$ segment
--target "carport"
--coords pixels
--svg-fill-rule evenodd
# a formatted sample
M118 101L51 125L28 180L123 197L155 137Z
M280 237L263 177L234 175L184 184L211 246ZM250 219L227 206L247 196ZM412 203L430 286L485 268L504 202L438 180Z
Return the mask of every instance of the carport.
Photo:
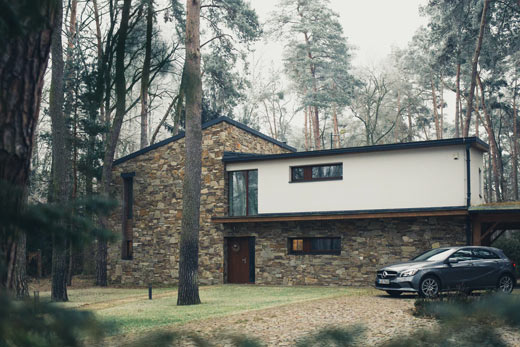
M520 202L516 201L514 202L493 203L474 206L470 207L468 210L472 226L472 244L475 245L489 246L503 234L506 230L520 230Z

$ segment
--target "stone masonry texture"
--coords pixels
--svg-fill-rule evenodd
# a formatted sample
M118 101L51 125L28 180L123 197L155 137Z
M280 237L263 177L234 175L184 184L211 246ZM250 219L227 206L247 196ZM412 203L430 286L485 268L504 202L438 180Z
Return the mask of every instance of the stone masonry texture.
M302 284L319 285L369 285L373 283L376 269L382 266L407 259L425 250L440 246L461 245L465 242L464 217L442 217L387 219L367 219L336 221L253 223L226 225L211 222L211 217L216 216L222 217L228 214L226 178L224 164L221 159L224 151L267 154L288 152L284 148L225 122L221 122L203 130L202 177L199 253L199 283L204 284L218 284L226 281L225 237L240 236L255 236L255 275L257 284L298 285ZM108 272L110 282L129 285L144 285L151 283L174 285L178 280L179 241L182 215L182 187L184 171L184 137L114 166L112 196L121 202L110 218L110 228L115 233L122 234L122 216L123 180L120 174L135 172L133 180L133 260L121 260L121 241L109 245ZM288 255L288 237L316 237L320 236L341 237L341 255Z
M182 215L182 191L184 168L185 140L181 139L152 150L115 166L113 170L112 194L119 202L119 206L110 217L110 228L114 233L122 234L122 218L123 180L120 173L136 172L133 181L133 260L121 260L121 241L109 245L108 270L110 283L145 285L149 283L176 284L178 280L179 241ZM249 153L272 154L289 152L284 148L225 122L221 122L203 130L202 171L199 258L199 279L201 284L213 284L222 283L224 262L223 255L223 225L211 223L211 216L227 216L227 199L224 164L221 159L224 151Z
M465 217L422 217L420 218L398 218L345 220L341 221L283 222L243 224L226 227L225 237L255 236L255 283L274 285L345 285L364 286L373 284L377 269L390 264L407 260L429 249L446 246L465 245ZM288 252L288 239L302 237L341 237L341 255L314 254L310 255L295 255Z

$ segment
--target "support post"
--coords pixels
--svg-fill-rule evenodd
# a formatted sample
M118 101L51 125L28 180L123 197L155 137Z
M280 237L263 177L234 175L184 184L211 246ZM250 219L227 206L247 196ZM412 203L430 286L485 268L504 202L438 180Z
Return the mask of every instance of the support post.
M476 219L474 220L473 221L473 236L472 245L476 246L480 246L481 244L481 224L480 220Z

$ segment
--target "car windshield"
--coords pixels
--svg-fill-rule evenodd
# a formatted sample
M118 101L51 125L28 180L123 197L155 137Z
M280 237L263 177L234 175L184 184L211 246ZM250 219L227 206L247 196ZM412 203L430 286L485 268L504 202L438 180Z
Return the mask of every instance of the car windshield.
M445 248L443 249L433 249L425 252L412 259L412 261L434 261L443 260L447 254L445 253L450 250Z

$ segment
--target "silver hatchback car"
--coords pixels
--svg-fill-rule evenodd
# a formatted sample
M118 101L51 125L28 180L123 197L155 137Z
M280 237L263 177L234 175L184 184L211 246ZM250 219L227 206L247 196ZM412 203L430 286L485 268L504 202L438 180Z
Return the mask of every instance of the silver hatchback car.
M375 282L375 287L393 296L398 296L404 292L416 292L423 297L436 297L441 291L461 290L469 293L473 290L488 289L496 289L505 293L511 293L516 283L515 270L516 264L509 260L500 249L480 246L464 246L432 249L406 262L394 264L378 270Z

